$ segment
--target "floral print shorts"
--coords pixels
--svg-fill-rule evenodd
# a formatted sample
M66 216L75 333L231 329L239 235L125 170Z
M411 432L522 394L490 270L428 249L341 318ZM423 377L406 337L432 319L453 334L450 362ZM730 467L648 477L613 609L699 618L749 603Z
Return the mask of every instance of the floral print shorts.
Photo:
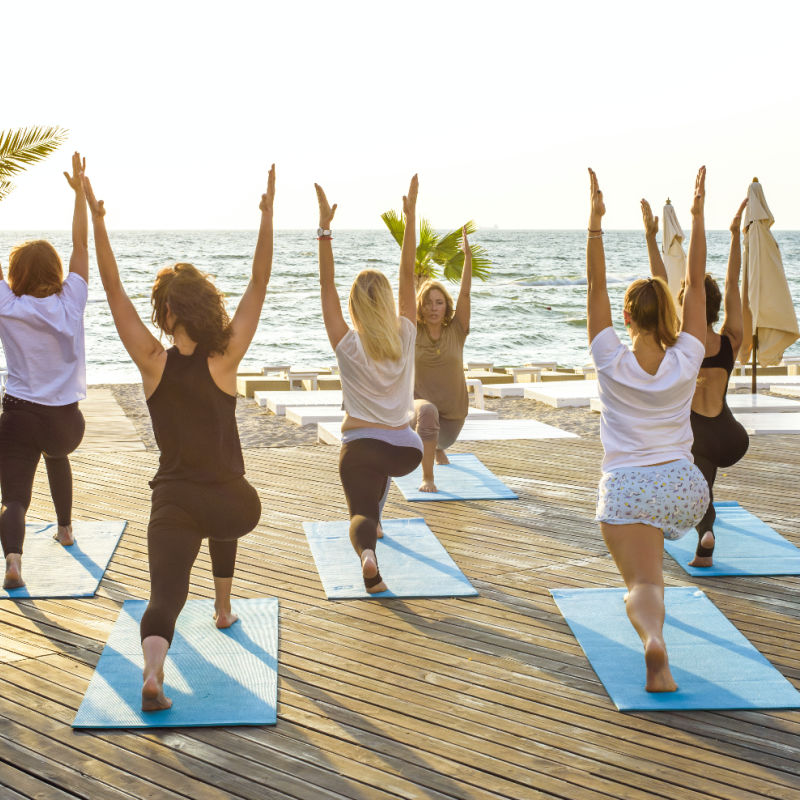
M596 521L611 524L623 524L642 523L661 529L666 539L678 539L700 522L707 509L709 501L709 490L706 480L698 468L687 460L683 459L655 466L622 468L602 475L598 490Z

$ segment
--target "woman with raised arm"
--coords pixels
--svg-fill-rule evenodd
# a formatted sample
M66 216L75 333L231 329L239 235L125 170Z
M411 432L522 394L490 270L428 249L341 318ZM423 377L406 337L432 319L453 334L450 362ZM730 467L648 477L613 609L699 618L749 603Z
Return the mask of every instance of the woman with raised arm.
M458 300L454 308L452 297L440 281L426 280L417 292L416 303L417 334L415 351L414 426L423 443L422 482L419 489L425 492L437 492L434 477L434 461L438 464L448 464L446 449L454 444L465 422L469 403L463 365L463 348L469 329L471 305L472 256L465 227L462 231L462 249L465 255Z
M230 602L238 539L252 530L259 521L261 506L256 490L244 479L244 464L236 421L236 371L257 329L272 265L275 172L273 164L260 204L261 220L250 280L232 319L227 316L223 295L204 274L186 262L159 270L152 291L152 321L174 344L167 351L146 327L124 289L105 226L103 201L97 201L88 180L84 182L92 216L99 271L120 339L140 372L160 456L158 472L150 483L153 493L147 537L151 588L150 601L141 621L141 639L144 658L142 711L168 709L173 703L164 693L164 664L179 613L187 600L191 570L203 540L208 538L215 589L216 627L227 628L237 621Z
M623 316L632 340L631 350L619 340L612 326L611 310L606 285L606 273L601 221L606 209L595 173L590 168L591 206L587 246L588 330L591 354L597 370L601 410L601 436L604 452L596 515L605 541L627 587L626 611L644 646L647 692L674 691L678 688L671 674L664 637L663 538L678 539L701 520L708 503L708 487L700 470L692 463L690 413L693 392L705 347L705 302L704 277L706 257L704 214L705 167L697 175L692 210L693 223L688 256L683 321L679 332L675 305L666 283L660 277L634 281L625 292Z
M25 533L25 516L31 501L33 483L40 456L44 456L49 484L57 519L56 541L65 546L72 546L72 474L68 456L82 442L85 422L77 403L86 397L85 353L83 317L88 297L88 223L82 177L85 163L77 152L72 156L72 174L64 173L75 194L72 234L73 248L66 280L59 255L50 243L41 239L16 246L10 254L7 283L0 269L0 333L8 368L8 380L0 420L0 486L3 494L0 515L0 537L5 557L4 589L24 587L21 563Z
M734 417L727 404L726 397L728 384L743 337L743 320L739 281L741 262L740 228L742 214L748 202L744 199L730 225L731 239L724 293L724 318L719 334L712 327L718 320L722 298L718 284L711 274L705 273L706 312L705 356L698 375L690 416L694 440L692 451L695 463L706 478L710 495L706 513L696 527L698 540L695 556L689 565L696 567L712 567L715 538L713 530L716 514L713 504L713 488L718 468L732 466L744 456L749 446L749 438L745 429ZM648 201L641 199L647 241L651 275L666 279L666 270L655 242L659 219L653 216ZM682 286L677 303L683 304L684 290Z
M416 240L415 210L418 182L416 174L403 201L405 228L399 271L398 310L395 306L389 281L383 273L370 269L363 270L356 277L350 290L349 309L353 330L345 322L334 280L334 263L330 227L337 205L330 206L321 187L315 183L319 207L319 261L322 311L328 338L336 356L341 378L345 414L339 463L340 476L349 509L351 543L360 560L363 580L367 593L379 593L387 589L379 571L375 550L380 531L381 513L392 477L403 476L414 470L421 462L423 444L409 424L413 413L414 346L416 337L414 279Z

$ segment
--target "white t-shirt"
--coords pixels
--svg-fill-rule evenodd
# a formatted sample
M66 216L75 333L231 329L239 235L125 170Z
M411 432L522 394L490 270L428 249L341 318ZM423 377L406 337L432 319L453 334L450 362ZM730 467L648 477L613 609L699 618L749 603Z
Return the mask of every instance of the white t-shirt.
M705 345L689 333L681 332L675 345L667 349L656 375L650 375L639 364L633 352L621 342L613 328L609 327L601 331L590 344L590 351L597 370L599 396L602 404L600 434L605 453L602 466L604 472L626 467L645 466L683 458L693 462L691 452L693 437L690 421L691 402L695 390L697 375L705 353Z
M352 417L393 427L400 427L409 423L413 413L414 353L417 326L405 317L400 317L400 331L402 355L398 361L374 361L365 353L358 333L350 329L340 341L335 349L342 385L344 410Z
M8 368L7 393L17 398L49 406L61 406L73 403L86 397L85 345L83 316L88 296L87 282L77 273L71 272L64 281L61 292L40 299L29 295L16 296L6 281L0 281L0 335Z

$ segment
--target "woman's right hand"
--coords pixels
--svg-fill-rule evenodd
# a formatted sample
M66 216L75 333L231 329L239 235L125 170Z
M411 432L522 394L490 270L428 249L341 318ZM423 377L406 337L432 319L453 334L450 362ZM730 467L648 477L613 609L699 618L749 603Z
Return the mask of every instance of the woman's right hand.
M104 200L97 201L94 194L89 178L83 173L82 181L88 205L93 218L101 219L105 216Z
M590 167L588 170L590 178L591 218L596 218L599 220L605 213L605 208L602 191L600 190L596 174Z
M658 216L653 216L651 208L647 200L643 198L641 200L641 207L646 236L647 237L655 237L658 232Z
M266 193L262 195L259 208L262 212L271 214L273 210L275 191L275 164L273 163L269 171L268 178L268 185Z
M325 230L329 230L338 204L334 204L332 208L328 202L325 194L321 186L315 183L314 185L317 195L319 207L319 227Z
M410 214L415 214L415 210L418 192L418 175L416 174L411 178L408 194L403 197L403 211L406 216Z
M747 204L748 201L746 197L745 199L741 204L733 219L729 229L731 233L736 234L740 233L742 215Z
M79 194L84 191L83 184L83 180L85 169L85 158L82 160L80 154L76 151L72 157L72 175L65 171L64 175L72 189Z
M691 214L696 217L703 216L704 210L706 166L702 166L699 170L697 175L693 200L691 208Z

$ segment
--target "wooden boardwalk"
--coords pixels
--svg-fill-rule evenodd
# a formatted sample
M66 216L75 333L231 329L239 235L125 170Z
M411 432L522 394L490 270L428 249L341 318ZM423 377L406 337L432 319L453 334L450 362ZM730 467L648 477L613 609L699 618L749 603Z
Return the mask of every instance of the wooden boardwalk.
M386 516L423 516L480 593L479 598L329 602L323 595L301 527L302 520L343 518L345 507L336 471L337 448L323 446L245 451L248 478L259 489L264 511L258 530L241 541L235 596L278 596L280 603L278 723L276 727L74 732L70 725L123 599L148 595L145 543L150 478L156 469L156 454L142 451L84 450L74 457L76 519L125 518L130 522L96 597L77 600L0 601L0 798L16 798L241 798L366 799L413 798L576 798L783 800L800 796L800 712L619 713L614 708L548 593L548 587L621 585L591 516L600 461L600 442L582 439L474 443L454 449L474 452L521 496L518 501L409 504L392 488ZM723 612L793 684L800 687L800 577L691 579L667 557L665 571L668 586L701 585ZM736 499L799 545L798 484L800 438L773 436L754 439L746 460L718 478L718 499ZM205 547L193 574L192 597L212 596L210 570ZM53 513L42 474L38 475L31 517L47 518Z

